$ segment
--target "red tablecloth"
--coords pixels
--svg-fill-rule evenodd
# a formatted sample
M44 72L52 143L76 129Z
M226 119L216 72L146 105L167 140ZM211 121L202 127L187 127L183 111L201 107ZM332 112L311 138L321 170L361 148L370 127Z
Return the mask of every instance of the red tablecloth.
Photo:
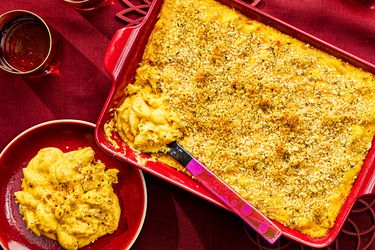
M0 13L14 9L28 9L40 15L62 35L61 76L49 76L37 79L25 79L0 71L0 151L4 148L9 141L24 130L36 124L49 120L65 118L81 119L95 123L106 98L111 85L111 80L103 68L103 57L111 37L118 28L126 25L114 15L127 7L120 0L116 0L115 4L94 12L82 14L65 5L62 0L0 0ZM148 208L146 220L141 233L133 248L138 249L268 249L265 243L256 243L256 235L252 233L248 234L242 222L236 216L152 176L145 174L148 190ZM264 11L337 46L363 59L375 64L375 12L368 7L375 2L370 0L303 0L299 1L277 0L263 0L258 7ZM374 201L366 200L370 207L364 212L351 214L351 219L346 226L347 230L341 234L330 249L363 249L366 245L375 250L375 242L373 242L375 222L373 217ZM298 244L283 239L269 249L307 249ZM352 234L356 224L363 233L359 237L357 233Z

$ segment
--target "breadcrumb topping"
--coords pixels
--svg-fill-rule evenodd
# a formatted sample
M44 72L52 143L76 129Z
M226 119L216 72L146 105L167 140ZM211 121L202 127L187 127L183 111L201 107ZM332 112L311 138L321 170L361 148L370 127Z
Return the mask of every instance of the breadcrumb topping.
M141 96L149 109L162 109L173 135L167 141L161 140L162 146L171 141L176 140L193 155L267 216L287 226L314 237L322 237L332 228L339 211L347 196L368 152L375 129L375 76L348 64L259 22L251 20L237 12L212 0L165 0L160 16L148 43L134 83L126 93L134 99ZM153 134L145 139L156 148L158 141L153 128L144 130L143 126L149 118L137 115L137 127L129 124L129 114L136 113L128 103L126 108L120 107L115 116L115 128L120 135L132 131L132 136L121 136L128 143L138 149L131 138L140 133ZM162 105L153 105L152 100L155 96L162 99Z

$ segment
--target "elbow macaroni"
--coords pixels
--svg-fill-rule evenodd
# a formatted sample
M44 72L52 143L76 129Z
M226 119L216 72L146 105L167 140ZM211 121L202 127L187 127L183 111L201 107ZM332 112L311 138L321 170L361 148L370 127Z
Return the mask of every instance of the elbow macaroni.
M147 85L143 88L138 88L136 93L131 89L133 85L129 85L129 95L121 106L117 110L115 114L116 125L116 129L122 138L131 146L145 152L165 152L167 149L166 145L180 137L182 133L178 130L179 126L179 117L168 110L168 99L154 93L150 85Z

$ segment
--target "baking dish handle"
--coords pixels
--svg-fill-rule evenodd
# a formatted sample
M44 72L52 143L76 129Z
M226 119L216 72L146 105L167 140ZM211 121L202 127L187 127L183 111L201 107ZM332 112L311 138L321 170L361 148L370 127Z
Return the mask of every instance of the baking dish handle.
M134 27L125 27L117 30L108 46L104 59L104 66L107 72L110 74L114 81L116 82L121 70L125 64L127 59L129 59L129 54L133 50L130 48L134 45L134 41L140 28L138 25Z

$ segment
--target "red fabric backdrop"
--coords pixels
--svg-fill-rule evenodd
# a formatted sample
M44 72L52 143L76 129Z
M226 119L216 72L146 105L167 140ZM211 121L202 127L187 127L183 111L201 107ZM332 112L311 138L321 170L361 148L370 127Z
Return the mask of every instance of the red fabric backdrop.
M116 30L126 24L114 15L127 7L123 2L115 0L115 4L93 12L82 14L64 4L62 0L0 0L0 13L14 9L27 9L40 15L55 29L61 34L62 40L61 63L61 76L48 76L37 79L26 79L0 71L0 151L4 148L10 140L24 130L36 124L53 119L70 118L85 120L95 123L110 89L111 80L104 70L102 61L109 41ZM266 249L264 243L258 244L253 242L256 237L252 232L249 237L241 221L235 216L165 182L147 174L145 175L148 188L148 210L146 220L141 233L133 248L142 249ZM375 1L357 0L303 0L299 1L277 0L264 0L257 6L262 10L339 47L363 59L375 64L375 11L369 8ZM331 248L344 249L360 249L367 245L374 235L374 229L358 238L342 233ZM284 239L270 249L306 249L297 244ZM375 223L370 217L354 215L354 223L365 224L372 229ZM375 250L375 242L368 247ZM374 207L373 202L367 201Z

